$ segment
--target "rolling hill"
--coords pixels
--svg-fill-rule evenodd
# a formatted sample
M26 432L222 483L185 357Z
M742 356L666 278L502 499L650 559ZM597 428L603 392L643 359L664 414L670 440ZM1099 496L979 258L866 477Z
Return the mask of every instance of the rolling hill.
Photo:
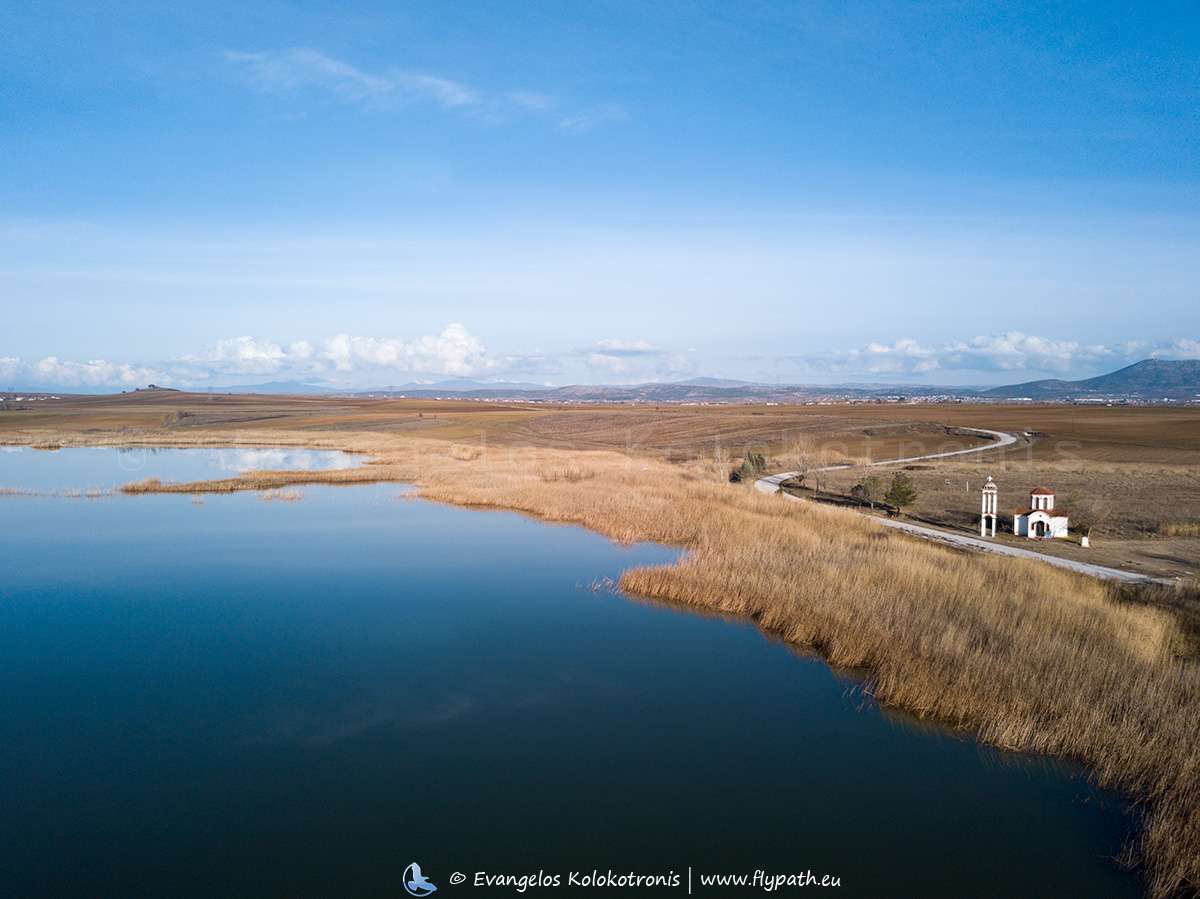
M1039 380L989 389L981 392L981 396L998 399L1028 398L1035 400L1092 399L1190 400L1200 396L1200 360L1171 360L1147 359L1110 373L1083 380L1071 381L1056 379Z

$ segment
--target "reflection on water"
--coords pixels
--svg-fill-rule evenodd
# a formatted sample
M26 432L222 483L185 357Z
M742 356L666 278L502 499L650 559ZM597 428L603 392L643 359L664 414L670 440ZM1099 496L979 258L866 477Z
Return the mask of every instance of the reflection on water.
M1111 861L1129 834L1121 803L1061 767L989 749L940 729L896 724L821 661L764 638L753 625L589 590L632 565L669 563L678 553L659 546L622 547L581 529L409 500L394 484L348 488L307 487L303 503L262 502L254 495L153 495L69 504L33 495L0 500L0 894L61 896L396 895L403 868L413 861L448 895L452 871L717 871L826 872L842 877L842 896L1135 896L1140 884ZM4 453L3 481L30 482L47 462L65 478L98 483L116 463L113 452ZM221 461L170 451L147 455L147 475L178 477Z
M217 448L101 447L54 449L5 446L0 461L0 490L55 493L92 490L107 493L129 482L150 477L177 482L227 477L253 470L315 471L352 468L363 464L363 457L342 452L296 448Z
M255 470L330 470L356 467L362 462L356 457L345 453L294 449L258 449L239 448L215 450L216 464L221 470L238 473Z

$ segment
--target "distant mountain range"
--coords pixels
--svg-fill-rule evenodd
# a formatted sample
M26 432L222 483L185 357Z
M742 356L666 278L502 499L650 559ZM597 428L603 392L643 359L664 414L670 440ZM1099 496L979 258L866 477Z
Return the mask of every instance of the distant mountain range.
M981 392L981 396L1002 399L1060 400L1065 399L1131 399L1147 401L1171 400L1186 401L1200 397L1200 360L1169 360L1147 359L1110 373L1087 379L1075 381L1048 379L989 389Z
M677 382L653 382L630 385L585 384L554 386L523 382L485 382L468 379L452 379L359 389L291 381L281 381L207 388L212 393L277 395L339 395L423 398L450 398L536 402L651 402L672 403L695 402L793 402L800 398L858 396L943 395L959 392L959 388L919 386L855 385L813 386L765 384L731 379L699 377Z
M1027 400L1047 402L1075 401L1200 402L1200 360L1170 360L1148 359L1104 375L1076 381L1046 379L993 388L882 384L794 385L767 384L702 376L679 382L656 382L632 385L573 385L557 387L525 382L487 382L470 379L422 381L370 389L357 389L294 381L282 381L209 388L212 393L383 396L559 403L601 402L618 403L789 403L828 400L893 400L900 399L1010 401Z
M1104 375L1076 381L1049 379L993 388L980 388L913 385L850 384L821 386L801 385L774 385L715 378L695 378L687 381L630 385L579 385L551 387L533 385L448 382L436 385L413 384L393 391L414 397L454 397L481 399L507 399L547 402L790 402L824 399L957 398L965 399L1058 401L1081 400L1102 400L1155 402L1200 400L1200 360L1170 360L1148 359ZM372 393L393 393L392 389Z
M1046 401L1086 400L1189 401L1200 397L1200 361L1145 360L1109 374L1078 381L1049 379L993 388L981 388L911 385L850 384L821 386L801 385L774 385L715 378L694 378L687 381L630 385L575 385L560 387L454 381L437 384L414 384L362 393L428 398L438 397L489 400L505 399L542 402L650 402L654 403L721 402L790 402L827 399L961 398L1003 401L1023 399Z

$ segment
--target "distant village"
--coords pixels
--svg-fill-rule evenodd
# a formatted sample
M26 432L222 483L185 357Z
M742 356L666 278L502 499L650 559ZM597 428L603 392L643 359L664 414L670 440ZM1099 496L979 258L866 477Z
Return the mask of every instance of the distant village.
M607 396L599 391L594 395L564 397L521 391L472 391L468 392L412 390L400 392L386 391L343 391L322 390L313 392L321 395L373 399L409 399L487 403L516 402L533 405L666 405L686 407L716 407L746 405L777 406L888 405L932 405L965 404L993 405L1036 404L1103 407L1126 406L1200 406L1200 396L1184 399L1165 397L1153 399L1137 397L1083 397L1059 399L1037 399L1030 397L988 398L970 395L940 394L917 395L899 394L864 396L859 393L774 393L770 397L748 396L726 399L715 398L687 399L653 396ZM0 407L13 411L11 404L28 403L82 396L104 394L110 391L57 394L34 392L0 392ZM253 388L215 391L180 391L229 395L256 394ZM299 391L294 395L306 395Z

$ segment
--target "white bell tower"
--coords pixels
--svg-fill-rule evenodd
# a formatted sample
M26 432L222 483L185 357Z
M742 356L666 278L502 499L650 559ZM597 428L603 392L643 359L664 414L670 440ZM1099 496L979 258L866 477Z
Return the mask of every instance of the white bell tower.
M991 476L989 475L985 484L982 489L981 508L980 537L988 537L990 528L990 537L995 537L997 530L997 499L998 489Z

